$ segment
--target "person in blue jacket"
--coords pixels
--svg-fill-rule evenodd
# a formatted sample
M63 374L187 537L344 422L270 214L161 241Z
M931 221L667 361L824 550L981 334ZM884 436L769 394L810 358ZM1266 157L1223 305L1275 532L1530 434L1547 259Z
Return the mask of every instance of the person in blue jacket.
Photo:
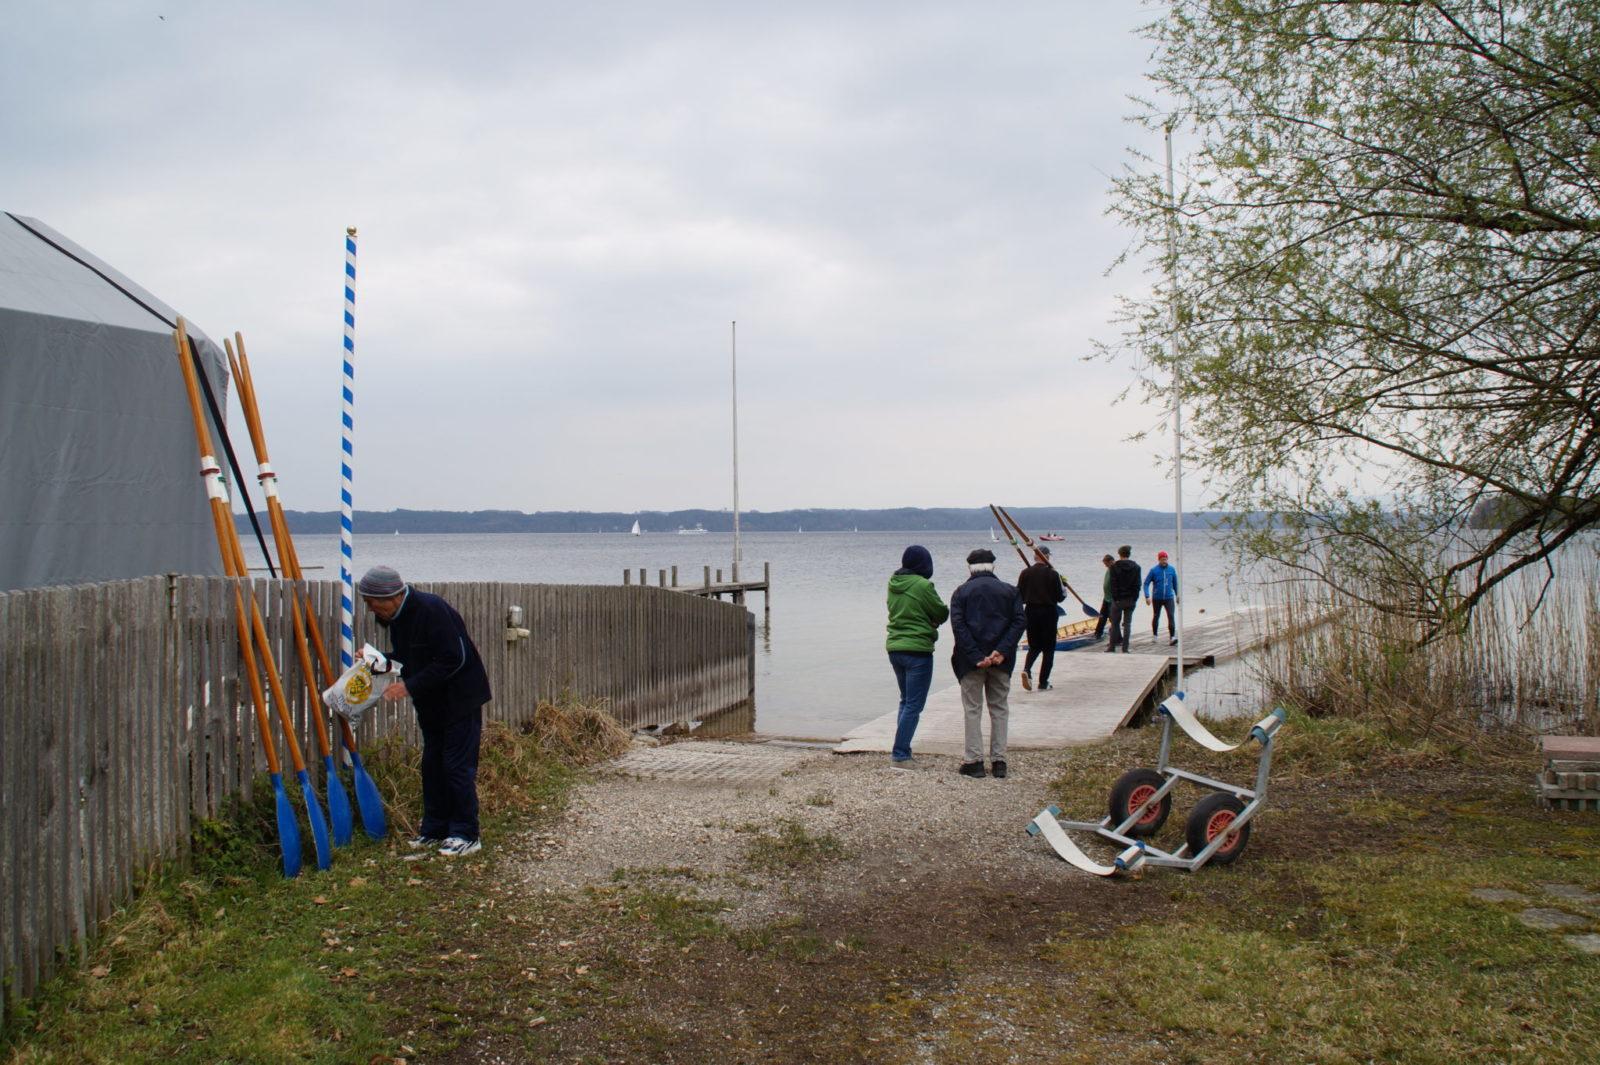
M493 697L481 658L458 612L441 597L410 588L391 566L375 566L362 577L356 589L380 626L387 630L391 644L390 657L402 665L401 677L384 690L386 702L411 697L423 740L421 764L423 815L417 836L409 841L414 849L436 848L444 856L463 857L480 851L479 808L476 785L484 706Z
M1168 562L1168 552L1160 551L1157 556L1157 564L1148 571L1143 584L1144 595L1148 606L1152 607L1152 638L1157 640L1162 610L1166 612L1170 645L1177 644L1175 629L1175 605L1178 595L1178 573Z

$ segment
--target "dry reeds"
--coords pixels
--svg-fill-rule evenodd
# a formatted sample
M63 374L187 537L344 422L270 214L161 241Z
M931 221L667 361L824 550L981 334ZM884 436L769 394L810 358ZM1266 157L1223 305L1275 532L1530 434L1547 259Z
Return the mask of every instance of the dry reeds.
M574 702L539 703L530 722L515 727L492 719L484 724L477 779L480 803L486 814L528 813L558 803L573 770L614 756L629 746L632 736L601 705ZM393 735L379 742L366 759L391 818L407 832L414 832L421 809L420 750Z
M1267 699L1294 706L1313 716L1345 715L1379 723L1391 735L1420 736L1509 728L1539 732L1595 732L1600 726L1600 564L1592 548L1583 544L1564 553L1555 575L1524 570L1495 589L1462 626L1426 641L1423 623L1402 609L1382 609L1371 604L1384 601L1379 589L1359 588L1351 595L1308 581L1278 581L1266 585L1272 636L1255 668Z

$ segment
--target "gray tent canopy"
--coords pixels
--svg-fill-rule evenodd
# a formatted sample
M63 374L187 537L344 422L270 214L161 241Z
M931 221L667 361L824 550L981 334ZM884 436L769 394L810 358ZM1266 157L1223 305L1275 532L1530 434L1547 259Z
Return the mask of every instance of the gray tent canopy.
M42 222L11 214L0 214L0 591L170 573L215 574L221 571L206 496L201 483L192 421L172 339L176 311ZM219 347L190 325L207 379L226 409L227 363Z

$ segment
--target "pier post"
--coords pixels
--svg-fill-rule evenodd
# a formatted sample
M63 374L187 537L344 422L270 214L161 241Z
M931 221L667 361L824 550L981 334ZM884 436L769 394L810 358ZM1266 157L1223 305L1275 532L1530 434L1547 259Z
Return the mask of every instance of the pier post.
M720 585L723 583L723 572L720 568L716 570L716 583Z
M643 586L647 584L647 569L641 566L638 571L638 580L640 585Z
M764 621L765 626L770 630L771 586L770 571L770 562L763 562L763 577L764 587L763 591Z
M678 587L678 568L676 564L671 567L671 585L674 589Z
M631 569L624 568L623 581L625 587L632 584L631 578L632 576Z
M659 586L665 588L667 585L667 572L665 568L658 571Z
M704 568L704 580L703 587L709 588L711 584L711 567L707 564Z

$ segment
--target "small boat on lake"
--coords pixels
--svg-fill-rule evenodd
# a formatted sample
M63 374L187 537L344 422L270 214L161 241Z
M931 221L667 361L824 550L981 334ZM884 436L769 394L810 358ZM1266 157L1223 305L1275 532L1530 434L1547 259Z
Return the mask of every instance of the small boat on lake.
M632 526L630 535L635 536L641 536L641 530L640 523L637 519Z
M1067 622L1058 626L1056 648L1058 652L1075 650L1093 644L1095 640L1094 631L1100 619L1089 617ZM1019 654L1025 654L1029 645L1025 638L1019 645Z
M1052 532L1039 535L1039 540L1049 542L1063 542L1066 538Z
M708 532L701 523L697 523L693 528L685 528L681 527L676 530L677 535L683 536L686 535L704 535Z

